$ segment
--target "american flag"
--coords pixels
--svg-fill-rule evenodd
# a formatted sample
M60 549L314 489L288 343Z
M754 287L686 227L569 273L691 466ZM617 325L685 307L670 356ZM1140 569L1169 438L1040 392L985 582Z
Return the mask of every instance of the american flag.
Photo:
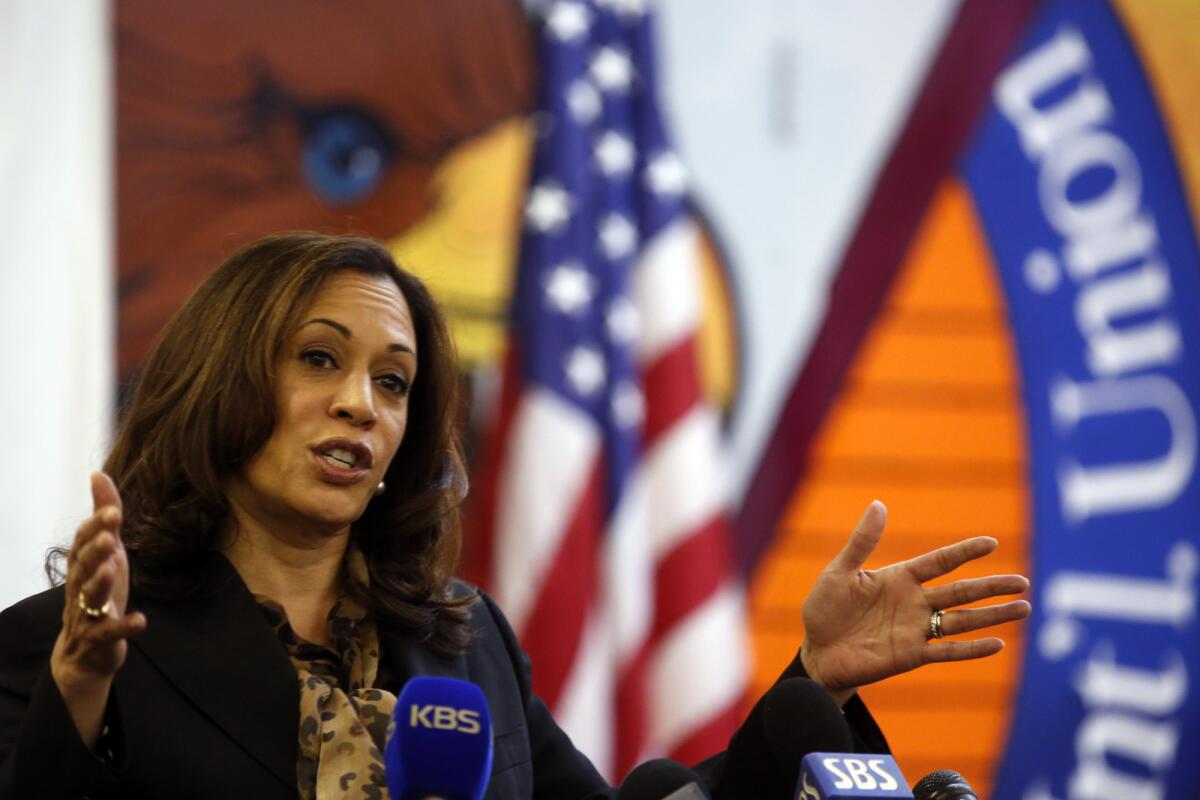
M534 156L524 214L511 332L497 419L484 462L478 502L486 585L493 591L534 662L534 687L575 742L613 780L645 758L666 755L691 764L723 748L737 724L747 683L743 590L730 565L719 417L702 396L697 367L697 330L701 316L697 228L688 214L686 172L668 140L656 100L651 21L644 0L555 0L539 11L537 31L541 76Z

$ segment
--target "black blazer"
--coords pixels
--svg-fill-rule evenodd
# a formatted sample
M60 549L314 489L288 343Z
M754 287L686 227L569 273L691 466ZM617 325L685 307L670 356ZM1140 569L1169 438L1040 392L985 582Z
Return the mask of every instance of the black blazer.
M150 623L145 633L131 644L126 661L116 677L106 717L115 751L111 766L82 743L49 671L49 657L62 623L63 587L32 596L0 614L0 800L35 798L205 798L252 797L261 800L296 798L299 709L296 674L284 648L236 571L225 559L219 562L202 591L183 603L139 602ZM565 800L609 796L608 787L587 758L577 751L530 687L529 664L506 620L490 598L482 594L470 620L477 635L464 655L443 660L416 641L380 633L383 656L396 691L413 675L439 675L470 680L484 689L492 716L495 744L493 772L486 797L490 800ZM862 703L854 699L846 711L864 750L882 752L887 745ZM723 759L719 755L697 768L711 786L719 778ZM798 659L786 674L801 674Z

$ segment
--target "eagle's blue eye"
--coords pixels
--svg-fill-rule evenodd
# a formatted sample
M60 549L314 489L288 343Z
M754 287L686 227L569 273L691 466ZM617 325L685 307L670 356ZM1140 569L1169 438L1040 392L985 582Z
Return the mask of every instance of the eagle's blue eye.
M314 114L306 123L303 153L303 172L312 190L324 203L336 206L350 205L364 200L375 188L383 177L392 153L392 146L386 131L366 114L352 110L336 110Z

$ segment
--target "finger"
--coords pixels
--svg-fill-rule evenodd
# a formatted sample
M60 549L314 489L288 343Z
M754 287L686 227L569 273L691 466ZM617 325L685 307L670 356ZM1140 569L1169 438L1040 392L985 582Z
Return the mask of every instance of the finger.
M110 559L99 565L90 578L83 582L80 591L85 603L92 608L102 608L110 599L115 582L116 568Z
M882 535L887 517L887 509L881 501L875 499L868 506L860 518L845 546L829 566L836 571L853 572L861 568L876 547Z
M944 635L951 636L1022 619L1030 615L1031 605L1023 599L1010 602L977 609L971 609L949 612L943 615L941 629Z
M68 568L75 562L83 548L102 531L115 531L120 521L120 513L115 507L106 506L88 517L77 529L71 548L68 553Z
M925 582L949 573L963 564L991 553L998 545L997 539L986 536L979 536L940 548L909 560L905 564L909 572L920 582Z
M926 590L926 598L933 609L945 609L1003 595L1017 594L1026 591L1029 587L1029 580L1021 575L1002 575L960 580L946 585Z
M101 647L109 645L117 641L138 636L147 628L146 617L140 613L134 613L121 618L104 617L93 620L89 619L83 629L86 633L82 637L84 647Z
M114 506L120 514L123 510L121 498L113 480L105 473L101 471L94 471L91 476L91 486L94 508L98 510L106 506Z
M938 641L928 644L924 649L924 656L926 663L958 661L977 659L993 655L1004 649L1005 644L1003 640L993 637L969 641Z
M73 568L80 583L86 582L101 564L116 553L116 539L111 533L102 529L94 538L84 544L79 550Z

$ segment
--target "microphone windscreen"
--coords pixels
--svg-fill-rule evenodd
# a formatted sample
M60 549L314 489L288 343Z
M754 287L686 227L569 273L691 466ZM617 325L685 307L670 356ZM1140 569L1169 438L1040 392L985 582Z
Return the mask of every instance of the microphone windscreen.
M939 770L925 776L914 785L913 794L916 800L978 800L976 793L963 776L952 770Z
M853 749L853 737L840 709L830 694L815 682L805 678L789 678L777 683L759 700L729 744L723 768L713 792L715 797L790 797L795 787L803 755L813 751L848 751Z
M656 759L642 764L632 770L622 783L617 794L617 800L708 800L709 796L701 787L703 782L696 773L677 762L666 759Z
M384 757L386 777L391 800L420 800L435 797L445 800L480 800L484 795L491 772L493 753L492 725L485 696L479 687L468 681L442 677L423 676L410 679L398 698Z

